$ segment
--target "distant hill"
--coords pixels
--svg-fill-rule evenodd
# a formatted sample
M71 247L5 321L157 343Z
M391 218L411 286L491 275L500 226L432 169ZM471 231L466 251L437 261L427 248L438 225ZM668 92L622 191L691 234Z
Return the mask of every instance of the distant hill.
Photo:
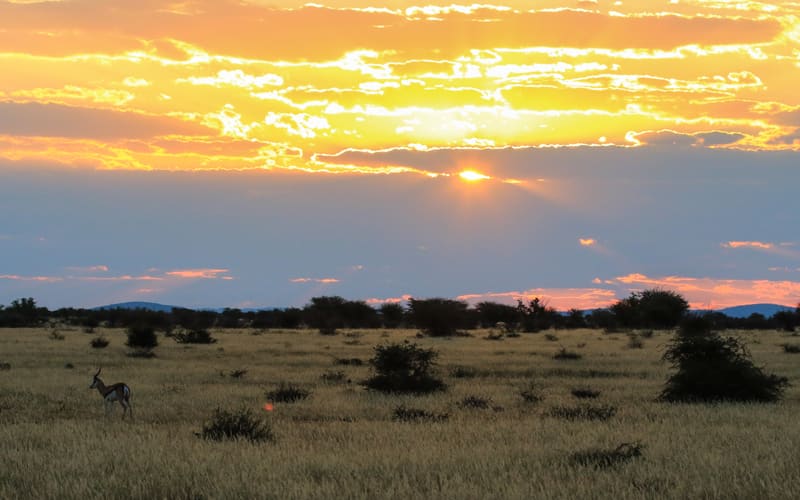
M93 310L123 309L142 309L160 312L172 312L172 310L181 307L161 304L160 303L146 302L124 302L122 303L111 304L93 308Z
M717 310L717 311L734 318L745 318L754 313L758 313L763 315L768 318L781 311L792 311L794 308L782 305L774 304L750 304L748 305L735 306Z

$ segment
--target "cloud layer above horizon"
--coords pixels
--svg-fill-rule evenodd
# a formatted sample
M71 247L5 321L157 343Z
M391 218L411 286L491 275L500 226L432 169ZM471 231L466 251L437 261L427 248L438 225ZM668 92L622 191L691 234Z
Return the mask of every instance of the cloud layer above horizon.
M747 302L800 302L800 204L796 195L800 166L800 6L795 2L641 1L497 1L484 4L352 0L305 4L290 0L0 1L0 302L31 294L47 305L94 305L123 300L156 300L190 306L301 305L313 295L338 294L375 303L411 295L506 301L542 295L558 307L598 307L643 287L665 287L684 293L696 307L719 307Z

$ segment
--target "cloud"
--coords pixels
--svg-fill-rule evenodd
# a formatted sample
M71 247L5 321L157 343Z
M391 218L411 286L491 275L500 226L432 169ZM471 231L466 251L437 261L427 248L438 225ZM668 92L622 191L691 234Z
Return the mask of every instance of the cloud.
M756 241L729 241L721 244L722 247L735 249L738 248L745 248L768 249L772 249L776 246L772 243L768 243Z
M293 278L288 281L294 283L309 283L330 284L339 283L340 281L339 279L331 278Z
M83 267L77 266L69 266L65 268L68 272L87 273L92 273L107 272L109 271L109 267L105 265L95 265L93 266L87 266Z
M164 272L165 276L183 279L215 279L232 280L233 278L229 276L223 276L229 272L229 269L186 269L182 270L176 270Z
M634 289L657 288L674 291L681 294L689 301L692 308L705 309L717 309L738 305L758 303L772 303L790 306L795 305L800 301L800 282L788 281L701 278L677 276L657 277L652 277L636 273L615 278L617 282L630 286Z
M37 282L48 283L52 283L59 282L65 279L61 277L47 276L27 276L4 274L6 275L0 275L0 280L22 281Z
M514 305L519 300L526 302L538 297L544 301L549 307L553 307L559 310L567 310L572 308L583 309L589 309L607 307L614 303L617 299L617 293L613 290L594 288L533 288L520 292L516 291L504 292L493 292L458 295L457 300L463 300L473 305L483 301L490 301Z
M709 132L687 133L682 133L671 130L661 130L657 131L650 131L630 133L628 137L630 141L643 146L664 146L687 147L703 147L720 146L733 144L741 140L746 137L744 134L732 132L715 131Z
M67 106L58 104L45 104L33 102L21 103L5 101L0 103L0 135L49 137L86 138L108 140L127 138L143 139L166 135L214 135L215 131L204 126L165 116L154 116L137 113Z
M589 247L594 246L597 244L597 240L593 238L579 238L579 244L582 246Z

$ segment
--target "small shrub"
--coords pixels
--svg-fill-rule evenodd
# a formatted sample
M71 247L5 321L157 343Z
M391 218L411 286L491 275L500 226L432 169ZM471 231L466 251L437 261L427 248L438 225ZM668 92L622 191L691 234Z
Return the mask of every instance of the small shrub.
M544 338L548 341L554 342L559 340L557 336L556 335L551 333L548 333L544 335Z
M540 402L544 399L539 388L535 384L531 383L526 387L522 389L519 393L525 403L532 404L536 404Z
M478 375L477 370L471 367L459 366L455 366L450 369L449 375L454 378L473 378Z
M623 443L615 448L611 449L594 449L573 453L570 457L570 462L574 464L593 467L597 469L612 467L629 461L642 455L642 450L644 447L641 443L635 442L633 443Z
M172 335L174 340L178 343L187 344L212 344L217 342L216 338L212 337L207 329L191 329L177 332Z
M156 353L149 349L135 349L135 350L128 352L127 357L149 359L156 357Z
M74 365L70 362L67 362L64 366L65 369L74 369Z
M596 398L600 395L600 391L594 390L587 388L573 388L570 393L575 397L581 399L592 399Z
M338 335L338 332L336 327L327 325L319 328L319 332L321 335L328 336L333 336Z
M360 366L364 365L364 361L358 358L338 358L334 360L334 365L356 366Z
M432 349L421 348L414 344L405 343L376 346L374 356L370 361L376 374L363 383L369 389L392 393L428 393L445 389L446 386L443 381L434 376L433 369L438 353Z
M640 349L644 347L644 342L640 336L636 334L631 334L628 341L627 346L630 349Z
M488 335L484 338L487 340L493 340L498 341L503 340L505 335L504 332L500 331L493 331L488 333Z
M749 352L743 342L733 337L724 338L713 332L709 320L703 317L690 317L685 321L665 351L663 359L671 364L677 370L668 379L664 388L659 397L662 401L677 402L748 401L771 402L778 401L789 384L787 378L765 373L751 361Z
M339 383L345 381L347 375L342 371L327 371L320 376L321 380L327 383Z
M616 408L612 406L604 405L598 406L578 406L574 407L560 406L551 408L545 415L549 417L572 421L579 420L602 421L608 420L616 414Z
M796 344L782 344L783 351L786 353L797 354L795 353L800 353L800 345Z
M126 345L135 348L149 350L154 348L158 345L158 341L155 330L152 326L146 325L134 325L127 328L127 340Z
M578 360L582 358L581 354L573 351L569 351L565 348L562 347L553 357L553 359L560 360Z
M52 340L56 340L61 341L65 340L65 336L57 329L53 328L55 329L52 329L48 337Z
M422 409L414 408L409 408L404 405L402 405L394 409L392 419L396 421L407 422L420 422L424 421L429 422L441 422L445 421L449 418L449 414L445 413L441 414L436 414Z
M653 337L654 335L654 331L652 330L641 330L638 335L643 338L649 339Z
M466 396L459 404L460 407L466 409L489 409L491 406L491 398L484 398L476 396Z
M109 340L103 336L101 335L97 337L96 337L90 341L90 346L94 348L99 349L107 347L109 344Z
M266 441L274 441L275 437L270 425L266 422L258 418L248 409L231 412L217 408L209 421L204 424L200 435L203 439L221 441L221 440L240 439L253 442Z
M242 378L247 374L248 370L244 369L237 369L229 372L230 377L235 378L237 379Z
M11 369L11 364L6 362L0 362L0 371L7 371Z
M277 389L266 392L266 398L274 402L287 403L292 403L306 399L311 395L310 391L301 388L291 384L281 383Z

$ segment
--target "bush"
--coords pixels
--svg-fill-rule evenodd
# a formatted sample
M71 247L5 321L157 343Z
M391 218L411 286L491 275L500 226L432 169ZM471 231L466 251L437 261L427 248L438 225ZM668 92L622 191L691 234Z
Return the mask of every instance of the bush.
M754 401L763 402L773 402L780 399L784 390L789 384L785 377L765 374L762 369L754 365L744 343L733 337L722 337L711 331L710 321L702 317L691 317L684 322L664 353L663 359L671 364L677 371L669 377L659 399L670 402Z
M557 336L554 334L548 333L544 335L544 338L548 341L554 342L559 340Z
M790 353L794 354L796 353L800 353L800 345L794 344L782 344L783 351L786 353Z
M6 362L0 362L0 371L7 371L11 369L11 364Z
M644 342L640 336L636 334L630 334L627 346L630 349L640 349L644 347Z
M191 329L189 330L184 330L173 334L173 338L177 343L190 344L212 344L217 342L216 338L212 337L207 329Z
M582 358L581 354L573 351L569 351L562 347L553 357L553 359L560 360L578 360Z
M334 360L334 365L356 366L360 366L364 365L364 361L358 358L338 358Z
M110 343L108 339L101 335L97 337L96 337L90 341L90 345L91 347L99 349L107 347Z
M338 383L343 382L347 379L346 374L342 371L328 371L324 373L319 377L325 382L328 383Z
M266 397L273 402L286 403L292 403L306 399L311 395L310 391L306 390L294 385L290 384L281 383L277 389L266 392Z
M156 335L155 328L149 325L133 325L127 328L127 346L139 349L148 350L155 348L158 344L158 340Z
M51 330L49 337L52 340L57 340L61 341L65 340L65 336L57 329L55 328Z
M421 300L411 298L409 302L410 317L415 325L427 335L437 337L458 335L459 328L466 326L467 316L467 304L461 301L439 298Z
M229 372L230 377L235 378L243 378L246 374L248 370L244 369L236 369Z
M491 402L492 402L490 398L484 398L476 396L466 396L459 404L460 407L466 409L489 409L491 406Z
M605 421L616 415L616 407L605 405L600 406L579 406L573 407L559 406L551 408L545 415L554 418L558 418L571 421L578 420Z
M443 381L435 377L432 373L438 353L432 349L423 349L414 344L392 344L375 347L375 355L370 361L376 374L364 382L366 388L389 393L428 393L445 389L446 386Z
M520 391L520 395L525 403L531 404L535 404L540 402L544 399L538 387L534 383L530 383L529 385Z
M591 466L598 469L611 467L623 463L627 462L634 458L641 456L644 446L640 443L637 442L633 443L624 443L612 449L592 449L580 452L573 453L570 457L570 462L578 465Z
M244 439L252 442L265 441L274 441L275 437L269 424L253 415L250 410L244 409L234 412L225 411L217 408L211 420L204 424L200 435L203 439L212 440Z
M454 366L449 370L449 375L454 378L474 378L479 374L475 368L463 366Z
M587 388L573 388L570 393L575 397L581 399L592 399L596 398L600 395L600 391L594 390Z
M396 421L409 422L418 422L422 421L435 422L441 422L446 420L449 418L449 414L445 413L441 414L437 414L421 409L413 408L409 408L404 405L402 405L394 409L392 419Z

